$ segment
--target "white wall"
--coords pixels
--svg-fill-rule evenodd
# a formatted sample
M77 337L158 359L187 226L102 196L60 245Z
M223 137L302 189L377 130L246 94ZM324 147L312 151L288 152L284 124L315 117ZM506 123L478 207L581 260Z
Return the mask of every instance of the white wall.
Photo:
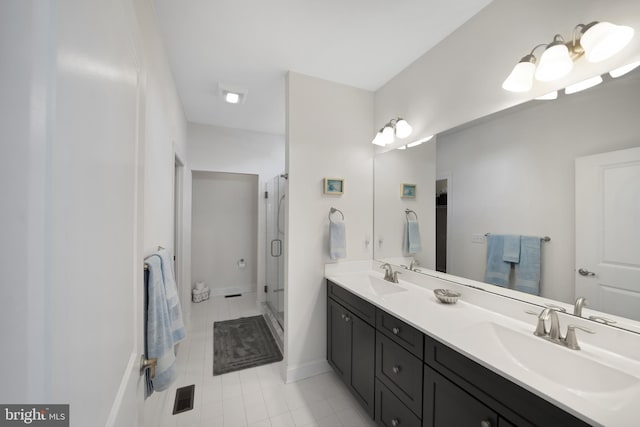
M192 184L192 277L194 281L204 281L211 290L211 295L225 295L250 292L255 292L257 275L257 252L258 200L256 196L258 192L258 180L256 175L207 172L194 172ZM238 264L241 258L245 261L245 268L240 268Z
M451 178L448 196L449 225L448 246L449 273L482 281L485 269L486 244L471 243L472 234L496 233L550 236L552 241L542 244L542 269L541 292L545 297L571 303L574 299L575 241L575 208L574 204L575 172L574 161L578 157L627 148L640 145L640 128L637 123L640 112L640 71L577 94L561 97L555 101L534 101L437 137L437 168L439 174L450 174Z
M331 207L336 207L344 213L347 230L347 260L359 260L372 259L372 245L365 246L365 240L372 240L372 222L373 188L372 175L373 149L370 143L373 131L373 93L291 72L287 81L287 169L289 173L287 205L287 243L285 247L285 288L286 292L285 323L285 344L287 381L295 380L328 369L326 358L326 287L323 275L323 264L330 262L328 254L328 214ZM341 196L323 195L323 177L339 177L345 179L345 193Z
M375 155L375 199L374 215L375 231L374 242L376 259L386 259L410 255L403 252L407 221L404 209L411 209L418 215L422 251L412 256L421 266L435 270L435 190L436 170L434 162L426 159L434 159L436 155L435 139L428 142L405 150L392 150ZM416 184L416 198L402 198L400 191L402 183ZM388 261L397 264L409 265L407 261L401 262ZM410 218L415 218L412 213Z
M258 210L257 277L257 294L260 301L264 301L265 297L263 290L265 284L265 237L266 213L263 196L266 182L275 176L281 174L285 169L285 143L284 136L236 129L189 123L188 128L188 154L191 170L251 174L258 175L258 190L256 194L258 201Z
M533 98L631 62L640 58L640 37L636 36L625 50L612 58L597 64L592 64L583 59L575 63L574 70L565 78L552 83L537 85L530 93L516 94L502 90L501 85L516 63L537 44L550 42L554 34L560 33L566 38L571 36L575 24L604 20L640 29L640 2L633 0L610 1L604 0L565 0L560 2L552 0L495 0L474 17L377 91L375 97L375 125L379 128L391 118L400 115L413 124L416 138L435 134Z

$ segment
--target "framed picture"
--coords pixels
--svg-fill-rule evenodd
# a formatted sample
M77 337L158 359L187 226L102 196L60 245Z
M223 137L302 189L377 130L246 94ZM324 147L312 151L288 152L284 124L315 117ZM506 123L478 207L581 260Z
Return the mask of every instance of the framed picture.
M342 195L344 192L344 179L340 178L324 178L324 194L335 195Z
M401 186L401 197L404 198L415 198L416 196L416 184L411 184L403 183Z

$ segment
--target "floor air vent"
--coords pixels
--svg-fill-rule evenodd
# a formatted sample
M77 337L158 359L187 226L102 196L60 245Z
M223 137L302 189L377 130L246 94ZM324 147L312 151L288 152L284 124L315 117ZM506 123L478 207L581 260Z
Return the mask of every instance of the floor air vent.
M225 298L241 297L243 295L241 294L233 294L229 295L226 295Z
M193 409L195 385L188 385L190 386L181 387L176 390L176 392L173 411L173 415L188 411Z

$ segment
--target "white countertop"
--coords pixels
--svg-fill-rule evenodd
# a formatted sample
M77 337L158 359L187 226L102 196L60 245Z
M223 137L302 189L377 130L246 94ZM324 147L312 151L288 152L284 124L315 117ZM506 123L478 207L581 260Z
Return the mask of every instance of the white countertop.
M361 262L346 268L328 268L325 273L328 279L475 361L590 424L610 427L637 426L640 422L640 339L636 334L586 322L589 328L596 330L596 334L588 336L577 330L578 340L582 348L578 352L533 336L537 318L524 313L525 310L541 311L539 307L454 283L440 278L413 274L404 270L402 277L410 280L400 280L399 286L406 290L386 295L376 290L369 278L384 279L381 272L371 270L372 263ZM558 364L558 369L576 369L575 375L569 371L568 382L561 383L547 371L545 376L508 352L495 338L494 331L515 331L515 337L534 344L534 354L525 355L529 362L542 363ZM432 293L435 288L448 288L461 292L462 296L456 304L441 304ZM590 377L592 363L597 363L598 368L605 367L601 386L598 377ZM579 319L561 315L561 328L563 335L568 322L583 325ZM615 377L619 372L623 387L605 385L607 378Z

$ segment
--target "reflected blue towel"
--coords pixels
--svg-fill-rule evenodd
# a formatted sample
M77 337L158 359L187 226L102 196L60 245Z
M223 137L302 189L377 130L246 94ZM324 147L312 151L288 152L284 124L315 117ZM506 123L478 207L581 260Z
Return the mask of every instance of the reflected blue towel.
M520 291L535 295L539 295L540 291L541 259L541 241L539 237L529 236L522 236L521 240L520 257L520 261L515 268L515 281L514 288Z
M174 342L169 309L163 276L162 265L162 259L157 253L146 259L149 274L148 283L148 303L146 325L146 337L147 358L157 358L157 364L154 378L150 380L150 387L147 391L147 395L154 391L161 391L167 389L175 378L175 363Z
M412 219L408 219L407 221L405 239L405 252L408 254L415 254L421 252L421 242L419 228L419 224L417 220Z
M329 254L331 259L334 260L346 257L346 227L344 222L339 220L331 220L329 227Z
M503 261L508 262L518 263L520 259L521 241L521 235L504 235Z
M508 287L511 264L503 260L504 248L504 235L499 235L491 234L487 236L487 256L486 269L484 282L504 287Z

